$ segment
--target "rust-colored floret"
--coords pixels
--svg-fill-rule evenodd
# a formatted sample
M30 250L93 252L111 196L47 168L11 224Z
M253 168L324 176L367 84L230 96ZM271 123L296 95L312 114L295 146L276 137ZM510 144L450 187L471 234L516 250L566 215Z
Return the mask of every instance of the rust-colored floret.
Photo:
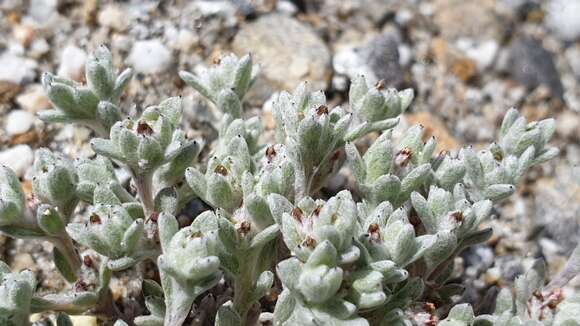
M312 215L315 216L319 216L320 212L321 212L322 206L318 206L313 210Z
M409 162L411 159L413 154L411 149L407 147L406 147L402 149L396 154L395 160L396 164L402 167L406 166Z
M276 155L277 153L273 145L272 146L268 146L265 153L269 163L270 162L271 162Z
M309 248L313 248L315 247L317 243L315 239L309 236L304 240L304 245Z
M329 108L325 105L320 105L316 110L317 115L320 116L324 115L329 113Z
M243 235L245 235L249 233L251 229L251 225L250 223L246 221L242 221L239 226L238 228L238 232Z
M149 135L153 134L153 130L149 124L147 124L147 122L140 120L137 127L137 133L140 135L145 135L149 136Z
M214 172L220 174L224 176L226 176L228 175L228 171L225 166L221 165L218 165L214 170Z
M460 211L456 211L451 214L451 216L457 223L461 223L463 221L464 217L463 213Z
M385 89L386 87L385 81L382 79L378 81L375 85L376 89L381 90Z
M88 255L84 255L83 258L83 264L87 267L93 267L93 262L92 258Z
M303 212L299 207L295 207L291 212L292 217L298 221L300 221L301 222L303 218Z
M101 224L102 222L100 216L98 214L94 213L89 218L90 223L93 224Z

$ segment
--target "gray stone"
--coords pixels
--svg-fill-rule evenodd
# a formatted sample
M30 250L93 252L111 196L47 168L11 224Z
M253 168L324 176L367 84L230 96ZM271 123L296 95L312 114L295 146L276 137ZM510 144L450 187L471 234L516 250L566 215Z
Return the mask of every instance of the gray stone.
M279 14L271 14L261 17L257 20L242 27L234 39L233 48L238 55L252 54L256 62L261 64L261 74L250 98L263 103L272 92L279 90L292 90L301 82L305 80L309 82L311 89L326 89L330 75L330 52L320 37L309 27L288 16Z
M544 85L551 91L552 95L559 98L563 98L564 89L558 72L555 65L552 53L546 50L539 41L529 38L522 37L513 40L509 52L509 57L507 67L509 73L514 80L531 89Z
M373 0L362 0L360 2L361 10L371 19L374 24L380 24L384 22L385 18L394 8L393 1L383 0L379 1ZM357 1L353 1L356 3Z
M535 207L535 225L543 228L546 236L554 241L567 253L571 252L574 248L580 235L580 225L578 224L580 215L580 184L574 174L574 169L569 166L559 166L556 170L556 174L553 180L545 178L538 180L536 184Z
M501 279L507 281L513 281L517 277L525 272L525 270L523 266L521 257L516 256L512 255L507 255L505 256L499 256L495 258L495 265L501 272Z
M487 246L483 245L478 245L467 250L462 254L466 267L471 268L468 274L473 274L473 276L477 277L483 272L489 269L493 264L495 256L493 250Z
M403 71L399 63L398 38L394 33L385 33L375 38L368 43L362 51L361 55L375 75L377 79L385 81L386 86L399 87L403 81Z
M398 36L393 33L387 32L372 39L364 45L356 47L346 47L338 52L333 59L333 67L336 72L347 76L352 79L359 75L364 75L368 82L373 84L382 79L387 87L400 87L404 80L404 72L400 63L399 47Z

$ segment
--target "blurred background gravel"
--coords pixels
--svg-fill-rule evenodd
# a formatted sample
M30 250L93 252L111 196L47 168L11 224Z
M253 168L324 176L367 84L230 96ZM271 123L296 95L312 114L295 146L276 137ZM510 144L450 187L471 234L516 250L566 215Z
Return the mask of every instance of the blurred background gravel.
M580 20L580 0L407 0L256 0L212 1L0 0L0 162L15 170L26 188L30 189L30 168L36 148L48 147L74 157L93 155L87 143L91 132L78 127L45 125L34 115L50 107L40 84L41 72L48 71L83 82L86 56L100 44L106 44L113 52L116 68L132 66L137 73L123 98L125 113L134 114L168 96L182 95L186 102L184 127L192 135L210 140L216 137L214 110L178 78L177 71L211 63L223 53L233 52L239 55L251 52L261 67L261 76L248 98L247 115L262 115L268 140L273 124L267 101L272 92L294 89L301 80L308 80L312 89L324 89L332 104L346 106L349 78L363 73L371 83L383 79L387 87L414 88L417 97L400 126L421 123L440 140L440 150L454 151L466 144L485 145L493 140L502 117L509 107L518 107L528 119L557 118L557 129L554 142L562 151L557 159L533 170L515 196L496 211L496 218L488 223L495 228L495 235L487 244L472 248L456 260L457 278L465 279L468 288L462 300L472 302L484 312L481 297L493 286L507 286L538 257L545 257L552 274L562 268L566 258L580 238ZM67 286L54 271L47 244L34 241L13 241L0 236L0 257L17 270L28 268L38 272L43 291L60 291ZM139 309L139 272L118 274L113 284L115 299L127 309ZM350 176L346 171L330 182L325 194L349 185ZM580 280L575 280L565 291L570 292L580 289Z

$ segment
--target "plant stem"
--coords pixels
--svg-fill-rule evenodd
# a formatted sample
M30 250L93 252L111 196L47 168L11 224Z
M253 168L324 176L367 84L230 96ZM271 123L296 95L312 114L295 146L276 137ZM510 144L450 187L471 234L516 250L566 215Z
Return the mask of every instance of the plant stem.
M99 293L99 298L96 306L92 311L94 314L102 316L105 319L113 320L120 319L126 322L130 326L136 325L134 324L133 319L120 312L115 304L113 299L111 290L107 287L103 292Z
M247 315L249 310L254 303L252 299L253 290L255 286L257 278L256 266L260 251L256 249L256 252L251 253L245 252L241 255L239 260L240 264L240 273L236 278L234 282L234 296L233 301L234 307L240 316L243 325L247 325Z
M69 264L76 273L80 270L82 263L72 241L68 235L64 234L63 236L59 237L50 238L50 240L53 244L62 254Z
M134 180L139 198L143 206L145 212L145 216L148 217L153 213L153 204L152 181L152 174L148 172L133 172Z
M79 120L73 120L73 123L76 123L80 125L88 128L94 131L100 138L109 139L110 135L110 133L109 128L108 128L104 126L100 123L95 120L77 119Z
M330 147L333 150L328 151L323 157L317 165L312 170L306 181L305 190L304 192L306 197L307 196L312 195L312 189L314 181L315 178L320 171L320 169L323 165L327 163L327 162L334 153L336 150L336 143L332 143Z

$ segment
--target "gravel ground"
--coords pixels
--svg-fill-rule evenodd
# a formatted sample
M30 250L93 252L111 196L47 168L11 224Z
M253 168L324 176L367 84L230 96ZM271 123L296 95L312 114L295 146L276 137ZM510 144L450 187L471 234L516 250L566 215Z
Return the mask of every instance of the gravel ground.
M307 0L159 1L1 0L0 7L0 161L16 171L26 188L30 190L30 167L36 148L49 147L75 157L91 155L88 130L69 126L44 125L34 115L50 106L40 86L40 74L47 70L82 82L86 55L102 43L112 50L117 68L132 66L137 73L123 98L123 110L132 115L168 96L182 95L186 101L184 128L190 133L210 140L216 137L213 112L192 89L183 86L176 71L210 63L224 53L253 54L262 71L256 86L248 98L247 115L262 115L267 129L273 128L270 111L260 109L272 92L294 88L301 80L308 80L312 87L325 90L332 104L345 104L349 78L362 73L371 81L383 80L387 86L402 88L412 87L416 92L416 99L401 125L421 123L441 140L441 149L455 150L468 143L483 146L493 139L502 117L509 107L517 107L530 119L557 118L555 142L562 154L551 162L533 170L513 198L499 208L490 224L496 230L493 239L464 253L457 261L457 275L471 284L463 299L478 304L482 294L495 285L507 285L537 257L545 257L552 274L562 268L566 258L580 238L580 37L580 0L406 0ZM29 268L38 273L42 291L53 292L66 289L66 283L55 273L48 244L35 241L15 241L0 236L0 257L17 270ZM112 286L115 298L126 309L139 309L139 272L126 272L116 276ZM579 278L564 290L569 293L580 289ZM328 187L342 187L346 178L339 178Z

